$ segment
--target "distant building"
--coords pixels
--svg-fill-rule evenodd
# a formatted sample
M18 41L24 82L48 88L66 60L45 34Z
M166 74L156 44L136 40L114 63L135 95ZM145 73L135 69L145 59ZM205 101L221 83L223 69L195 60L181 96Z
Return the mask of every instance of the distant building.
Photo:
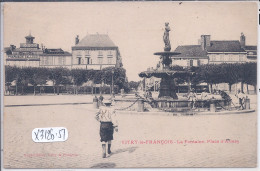
M26 43L20 43L20 48L16 48L16 46L12 45L10 45L10 47L5 48L5 65L21 67L46 67L50 68L57 67L66 67L70 69L71 69L72 63L72 57L70 53L62 50L63 49L47 49L44 47L40 48L38 43L34 43L34 37L29 34L29 35L25 37L26 41Z
M247 45L246 44L246 38L243 33L241 33L240 40L241 47L247 52L247 59L250 63L251 61L256 62L257 60L257 46Z
M185 67L190 66L199 66L205 64L207 64L209 59L208 58L207 51L202 49L201 45L185 45L183 46L178 46L175 51L181 53L180 55L173 56L172 59L172 65L177 65Z
M222 41L210 40L210 35L201 35L201 39L199 41L199 45L184 45L178 46L175 50L175 52L180 52L181 54L172 57L173 61L172 65L189 66L198 66L204 64L234 63L253 62L257 62L257 46L246 46L245 41L245 37L243 33L241 33L240 41L238 40L224 40Z
M83 39L79 41L78 35L76 38L75 42L75 46L72 47L72 68L76 68L93 69L98 70L107 67L120 67L122 66L122 62L119 50L118 48L109 37L108 35L102 34L88 34L90 35L86 35Z
M5 48L6 57L5 61L5 65L21 67L30 67L28 66L35 67L39 67L40 55L43 54L43 51L40 47L39 49L39 44L33 42L35 37L31 36L31 34L29 34L29 35L25 37L26 41L26 43L20 43L20 48L16 48L16 46L12 45L9 46L11 47Z
M237 40L227 40L223 41L210 41L209 46L206 45L205 48L208 51L209 61L210 64L229 63L241 63L248 62L247 56L247 52L243 49L239 41ZM210 36L208 35L201 35L204 36Z
M65 67L69 69L71 69L72 63L72 57L71 53L64 51L61 49L44 49L43 55L42 53L40 56L40 67L46 67L50 68L59 67Z

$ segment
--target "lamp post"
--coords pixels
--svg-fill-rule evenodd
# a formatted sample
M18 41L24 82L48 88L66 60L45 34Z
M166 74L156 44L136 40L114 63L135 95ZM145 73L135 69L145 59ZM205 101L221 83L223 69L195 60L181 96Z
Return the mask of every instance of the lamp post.
M112 94L114 97L114 68L112 71Z

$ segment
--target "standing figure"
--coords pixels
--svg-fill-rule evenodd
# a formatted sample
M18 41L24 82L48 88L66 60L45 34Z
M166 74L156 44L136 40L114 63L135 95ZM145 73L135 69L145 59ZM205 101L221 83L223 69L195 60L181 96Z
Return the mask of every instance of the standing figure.
M188 100L191 101L191 106L193 110L195 108L196 98L196 94L193 92L196 90L192 89L188 95Z
M101 94L98 100L99 100L99 106L102 106L103 105L103 101L104 97L101 95L103 94Z
M245 109L244 105L245 101L245 96L239 89L238 92L235 96L239 99L240 108L243 110Z
M169 33L171 29L170 30L169 24L167 21L165 24L165 31L163 37L164 42L165 44L164 51L170 51L171 50L171 46L169 38Z
M117 122L115 111L113 107L111 107L111 101L107 100L105 100L102 102L106 105L105 106L101 106L98 113L97 112L96 118L100 123L100 140L102 144L102 157L105 158L106 156L106 144L108 144L108 148L107 153L110 154L111 154L111 140L113 140L113 136L114 130L114 128L117 133L118 131L118 120Z

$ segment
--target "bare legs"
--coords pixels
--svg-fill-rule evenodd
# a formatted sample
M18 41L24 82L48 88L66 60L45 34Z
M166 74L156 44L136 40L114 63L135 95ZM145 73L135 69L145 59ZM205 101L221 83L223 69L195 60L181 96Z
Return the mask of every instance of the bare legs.
M111 141L112 140L108 141L108 154L111 154Z
M106 142L102 142L102 157L105 158L106 158ZM108 146L108 150L107 153L110 154L111 154L111 140L107 142Z
M102 157L105 158L106 156L106 143L104 142L102 142Z

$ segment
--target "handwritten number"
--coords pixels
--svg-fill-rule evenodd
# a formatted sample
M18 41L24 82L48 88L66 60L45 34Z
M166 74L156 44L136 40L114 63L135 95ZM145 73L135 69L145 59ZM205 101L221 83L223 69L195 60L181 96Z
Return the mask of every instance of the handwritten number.
M41 132L41 139L45 138L44 137L44 130L39 131Z
M38 129L34 131L33 130L34 140L36 142L52 142L50 141L55 140L59 141L56 139L60 139L65 140L66 133L66 129L55 129L52 128L48 129Z
M64 133L63 139L65 140L65 129L63 129Z
M35 140L39 140L38 137L39 129L37 133L35 132L34 131L35 136Z
M61 133L62 130L64 134L63 138L65 141L65 129L61 129L60 131L59 129L59 137L57 138L62 138Z

